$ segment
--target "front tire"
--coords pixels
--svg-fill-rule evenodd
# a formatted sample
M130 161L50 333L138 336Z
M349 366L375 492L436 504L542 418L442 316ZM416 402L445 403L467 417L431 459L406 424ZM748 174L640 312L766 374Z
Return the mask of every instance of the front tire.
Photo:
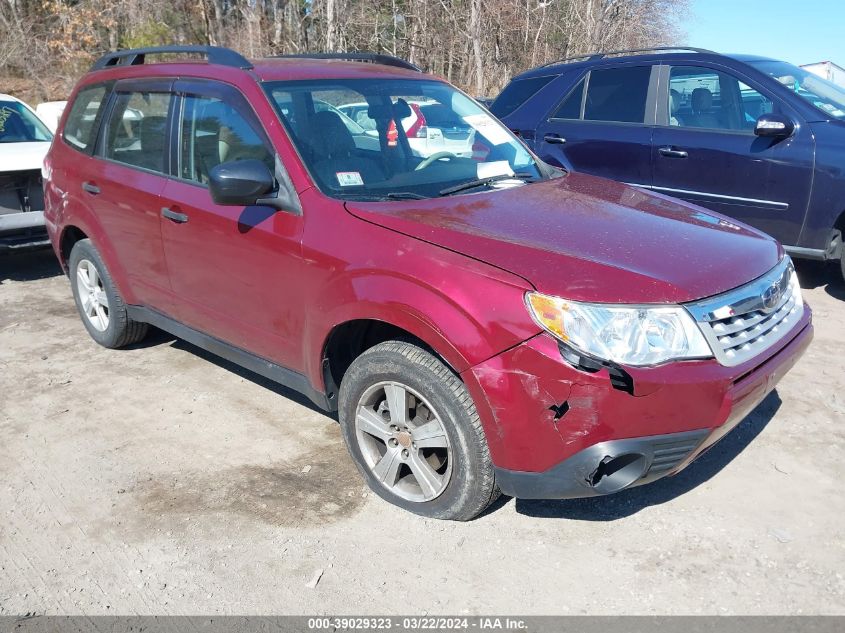
M84 239L75 243L71 251L68 263L69 273L75 302L83 323L91 337L102 346L113 349L122 347L141 341L148 332L148 325L129 318L126 306L115 285L99 253L89 239Z
M339 416L346 445L356 465L373 491L387 501L419 515L438 519L469 520L481 513L498 495L488 447L474 403L461 380L436 357L414 344L397 341L389 341L375 346L358 357L344 375L339 393Z

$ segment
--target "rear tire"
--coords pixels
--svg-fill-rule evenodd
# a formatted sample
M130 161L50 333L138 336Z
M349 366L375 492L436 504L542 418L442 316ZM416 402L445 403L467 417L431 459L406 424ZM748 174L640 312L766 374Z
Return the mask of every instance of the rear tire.
M474 518L499 496L486 439L474 404L462 381L435 356L414 344L400 341L387 341L367 350L354 361L344 376L339 391L339 414L344 440L356 465L373 491L387 501L414 513L431 518L465 521Z
M148 324L132 320L128 315L127 308L114 283L99 253L89 239L84 239L75 243L69 257L69 274L75 302L83 323L91 337L103 347L114 349L137 343L145 337L149 328Z

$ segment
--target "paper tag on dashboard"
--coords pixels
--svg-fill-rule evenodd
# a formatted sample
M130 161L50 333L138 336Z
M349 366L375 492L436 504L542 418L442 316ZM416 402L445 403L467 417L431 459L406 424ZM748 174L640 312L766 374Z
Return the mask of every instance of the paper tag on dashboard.
M480 179L490 178L500 176L513 176L514 173L508 161L503 160L501 161L495 161L484 163L478 163L477 168L477 177Z
M336 172L336 177L341 187L352 186L360 186L364 184L361 176L359 172Z
M485 137L488 141L494 145L499 145L509 142L511 138L505 129L489 115L485 113L463 117L464 121Z

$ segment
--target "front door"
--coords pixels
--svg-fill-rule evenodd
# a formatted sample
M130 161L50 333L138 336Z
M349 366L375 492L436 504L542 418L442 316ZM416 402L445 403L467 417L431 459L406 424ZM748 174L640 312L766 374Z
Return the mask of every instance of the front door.
M242 207L218 205L212 200L207 186L209 171L220 163L248 159L262 160L273 170L275 166L275 153L257 117L242 96L233 88L214 82L177 82L175 89L182 99L174 155L175 169L162 194L162 236L173 290L180 298L178 319L189 326L284 366L293 367L298 363L303 312L297 289L300 277L302 216L259 206Z
M664 79L660 98L668 107L661 109L664 116L654 131L652 160L654 165L653 189L701 205L743 221L772 235L785 244L796 244L806 211L812 182L814 143L811 130L765 89L727 69L705 65L663 66ZM762 113L785 113L797 122L795 133L788 139L759 138L753 132L756 120Z
M660 67L646 64L627 64L590 70L564 98L549 118L539 125L535 139L535 149L539 156L547 162L577 171L620 181L647 184L651 183L651 144L654 119L654 101L650 87Z

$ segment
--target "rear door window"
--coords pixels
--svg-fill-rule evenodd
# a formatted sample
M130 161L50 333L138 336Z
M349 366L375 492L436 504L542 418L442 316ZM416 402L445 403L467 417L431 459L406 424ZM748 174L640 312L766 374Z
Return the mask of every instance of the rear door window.
M617 68L610 68L591 71L588 79L583 120L628 123L644 123L651 70L651 66L628 66Z
M86 154L92 154L102 114L111 86L107 84L97 84L80 90L69 111L62 133L63 140L71 147Z
M160 173L166 173L165 162L168 114L173 95L169 93L133 91L118 93L106 126L106 136L104 154L106 158L132 166Z

